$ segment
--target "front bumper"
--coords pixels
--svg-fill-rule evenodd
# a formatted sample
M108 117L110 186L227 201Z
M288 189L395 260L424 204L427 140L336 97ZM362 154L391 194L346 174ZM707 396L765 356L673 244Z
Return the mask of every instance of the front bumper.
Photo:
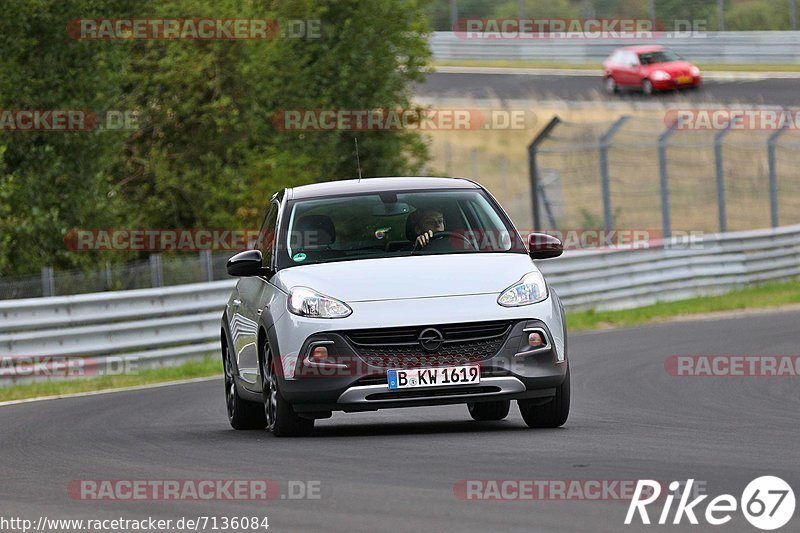
M496 304L496 295L478 295L410 301L368 302L354 305L353 317L371 317L352 321L348 319L321 321L288 315L276 325L275 339L297 338L298 328L306 328L308 335L300 338L302 344L287 353L285 341L281 347L283 375L281 382L281 392L297 412L308 413L335 411L366 411L387 408L545 397L554 395L556 387L562 383L566 375L567 359L563 314L558 297L551 293L550 298L538 304L516 308L505 308ZM393 390L388 389L385 371L396 363L376 364L348 337L348 332L365 328L438 324L465 324L489 320L506 320L509 325L507 332L492 354L483 354L470 359L470 353L465 352L462 359L424 359L414 360L405 367L452 366L462 364L479 364L481 371L480 384ZM311 367L304 360L314 347L324 344L346 368ZM532 328L543 331L547 346L534 350L526 349L528 330ZM399 320L399 316L417 318L410 324ZM377 315L388 318L376 324Z
M701 76L692 77L691 80L684 83L680 83L674 78L667 80L651 81L654 89L658 91L681 90L679 89L694 88L699 87L702 83Z

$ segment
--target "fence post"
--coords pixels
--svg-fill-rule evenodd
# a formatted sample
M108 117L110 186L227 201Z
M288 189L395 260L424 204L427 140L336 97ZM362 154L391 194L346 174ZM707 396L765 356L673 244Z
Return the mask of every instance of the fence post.
M601 137L599 143L600 166L602 194L604 213L604 229L609 232L613 226L613 221L611 205L610 180L608 165L608 147L612 138L630 117L627 115L622 115Z
M201 264L205 271L206 277L205 275L206 281L210 282L214 281L213 265L212 260L212 254L211 250L202 250L200 253Z
M731 131L728 127L715 134L714 139L715 160L716 180L718 209L719 225L719 229L722 233L727 232L727 225L726 202L724 185L724 172L723 163L722 144L725 136Z
M671 223L670 216L669 193L666 152L668 140L675 131L673 122L659 137L658 142L659 170L660 176L661 205L662 213L662 238L665 239L671 237Z
M777 177L775 146L778 139L785 130L788 121L784 120L782 128L774 132L769 136L767 144L768 150L769 187L770 199L771 226L776 228L779 224Z
M54 271L52 267L46 266L47 267L42 267L41 271L42 293L43 297L55 296L55 288Z
M149 259L150 263L151 283L152 288L159 287L163 286L163 274L160 254L152 254Z
M536 159L536 156L539 144L544 141L550 133L560 122L559 116L554 116L550 121L532 141L528 147L529 174L531 186L531 194L533 221L533 229L537 230L541 228L541 223L538 205L538 189L539 177Z
M110 261L106 261L105 266L105 282L107 290L111 290L113 282L113 277L112 269Z

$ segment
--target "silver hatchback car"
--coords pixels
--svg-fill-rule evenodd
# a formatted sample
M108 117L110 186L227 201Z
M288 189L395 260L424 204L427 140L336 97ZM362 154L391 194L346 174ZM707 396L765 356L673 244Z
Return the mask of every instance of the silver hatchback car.
M559 427L568 419L571 390L563 306L532 260L560 256L561 242L545 234L530 234L527 249L518 231L492 195L472 180L453 178L395 177L327 182L282 190L273 196L255 247L234 256L227 263L228 274L240 277L223 313L221 337L228 418L234 429L268 428L275 436L310 435L316 419L329 418L333 411L357 412L391 408L465 403L474 420L501 420L508 415L511 400L515 400L528 427Z

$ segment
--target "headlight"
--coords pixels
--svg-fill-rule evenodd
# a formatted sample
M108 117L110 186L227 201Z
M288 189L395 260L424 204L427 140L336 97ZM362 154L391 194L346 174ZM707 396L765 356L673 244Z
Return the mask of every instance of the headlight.
M352 313L352 309L343 302L317 292L312 289L305 287L293 287L289 292L289 296L287 304L290 312L300 316L320 318L343 318L348 316Z
M699 68L695 66L692 66L690 70L691 75L695 77L700 76L701 72Z
M548 296L548 289L545 280L540 272L533 272L526 275L518 282L506 289L499 297L497 301L501 306L510 307L527 305L539 302L545 300Z
M663 81L671 79L671 78L670 74L662 70L657 70L652 72L651 77L653 80L658 81Z

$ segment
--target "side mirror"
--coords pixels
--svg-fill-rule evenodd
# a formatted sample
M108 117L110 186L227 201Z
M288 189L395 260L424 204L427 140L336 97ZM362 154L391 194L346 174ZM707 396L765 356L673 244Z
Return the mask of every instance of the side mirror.
M544 233L532 233L528 236L529 254L532 259L546 259L558 257L563 254L563 244L558 238Z
M229 275L238 277L255 276L259 275L263 273L262 264L263 258L260 250L248 250L236 254L227 261L226 268Z

